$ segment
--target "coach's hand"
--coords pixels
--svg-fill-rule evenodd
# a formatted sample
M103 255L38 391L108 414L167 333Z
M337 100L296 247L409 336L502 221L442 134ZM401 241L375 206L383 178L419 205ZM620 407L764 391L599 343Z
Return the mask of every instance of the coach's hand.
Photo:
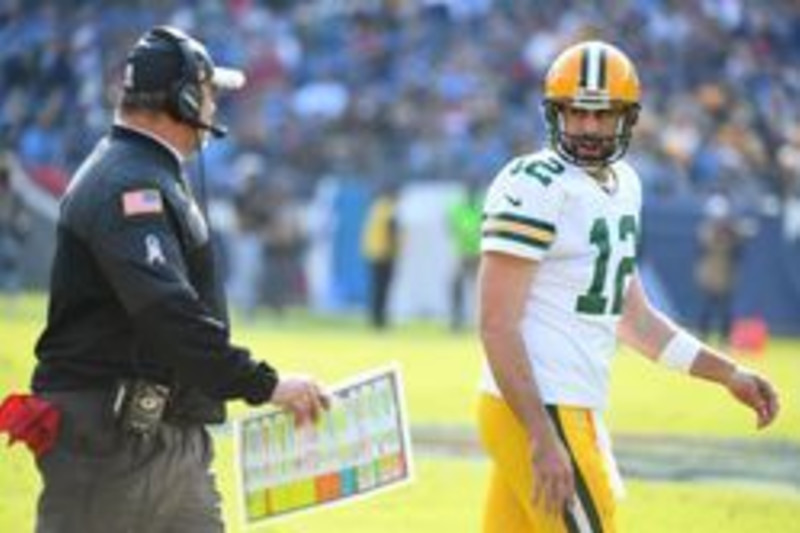
M307 421L316 421L322 411L328 409L330 404L330 398L316 380L306 376L283 376L275 388L270 402L294 414L297 424L301 425Z
M544 437L540 437L533 442L533 456L532 461L533 467L534 487L533 502L534 506L543 505L549 513L561 514L573 498L575 492L573 471L569 454L560 439L551 434Z
M726 385L731 394L740 402L748 406L756 412L758 430L770 425L778 414L779 408L778 396L774 388L768 380L756 373L739 366L731 375L727 381Z

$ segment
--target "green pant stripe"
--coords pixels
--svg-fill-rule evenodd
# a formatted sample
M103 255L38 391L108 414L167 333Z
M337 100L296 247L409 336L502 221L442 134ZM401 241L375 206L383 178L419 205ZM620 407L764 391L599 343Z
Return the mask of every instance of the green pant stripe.
M598 512L587 485L576 460L569 442L567 438L561 422L557 406L547 404L546 409L555 426L559 437L567 449L570 456L575 478L575 483L577 495L586 510L591 527L593 533L603 533L602 524ZM566 526L569 528L569 521Z

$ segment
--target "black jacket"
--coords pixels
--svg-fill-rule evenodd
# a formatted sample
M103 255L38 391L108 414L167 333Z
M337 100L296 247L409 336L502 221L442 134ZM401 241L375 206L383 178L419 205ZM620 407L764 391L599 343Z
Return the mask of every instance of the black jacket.
M32 384L33 391L112 388L120 378L147 378L173 387L171 416L197 422L220 422L224 420L223 400L241 398L254 405L268 401L277 382L277 373L266 363L253 361L248 351L230 344L223 292L215 272L208 228L174 154L157 141L124 127L116 127L96 147L74 177L62 202L52 274L48 323L35 348L38 361Z

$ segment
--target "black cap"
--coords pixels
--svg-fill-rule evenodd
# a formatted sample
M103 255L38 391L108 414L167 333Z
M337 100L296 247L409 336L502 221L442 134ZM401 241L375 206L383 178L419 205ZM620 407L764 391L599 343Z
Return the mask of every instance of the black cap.
M198 41L178 29L170 27L158 27L149 31L139 39L127 57L123 83L124 91L131 93L155 93L171 90L175 83L181 81L200 83L210 79L216 89L233 90L241 88L245 82L245 76L242 71L230 68L216 67L205 47Z

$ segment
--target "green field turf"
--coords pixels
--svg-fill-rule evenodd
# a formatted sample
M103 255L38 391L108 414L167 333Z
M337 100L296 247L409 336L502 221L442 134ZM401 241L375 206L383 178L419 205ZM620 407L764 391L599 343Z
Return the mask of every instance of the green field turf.
M331 383L393 360L401 363L412 425L473 426L473 407L481 352L472 334L452 335L439 325L420 323L378 335L362 327L360 319L321 320L298 315L279 322L264 315L248 325L237 323L236 339L284 370L309 371ZM781 390L783 411L779 422L763 433L754 432L752 416L714 387L665 372L635 355L623 352L616 362L609 422L614 435L694 435L800 443L800 341L778 340L771 343L767 354L750 362L771 377ZM418 456L415 483L360 503L290 518L254 531L275 532L453 532L478 531L481 501L488 464L482 459ZM739 484L659 482L628 480L629 495L620 508L620 531L649 532L707 532L800 531L800 492L793 489ZM26 388L32 362L32 348L42 323L44 301L37 296L17 302L12 315L8 301L0 300L0 395ZM30 532L38 480L26 450L18 446L0 449L0 532ZM233 481L230 437L220 433L216 467L226 504L225 510L230 532L239 530ZM242 406L235 406L232 413L241 412Z

